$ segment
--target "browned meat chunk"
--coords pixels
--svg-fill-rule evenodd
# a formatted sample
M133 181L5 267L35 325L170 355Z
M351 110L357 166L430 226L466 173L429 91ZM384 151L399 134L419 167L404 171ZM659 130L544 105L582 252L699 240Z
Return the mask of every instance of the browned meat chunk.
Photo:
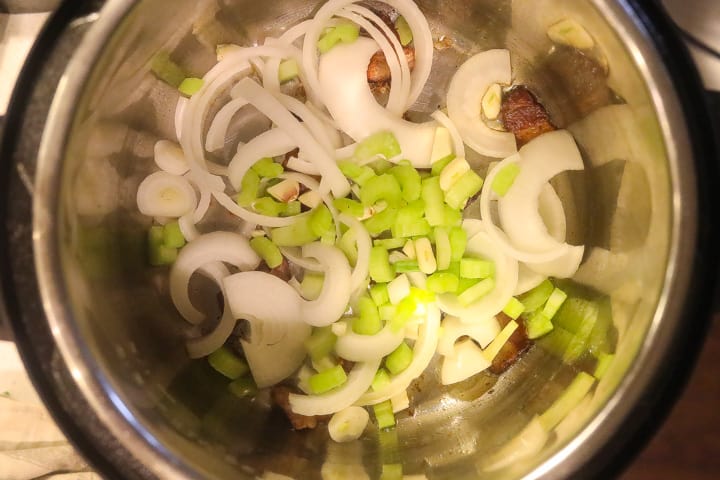
M493 373L499 375L503 373L513 365L520 357L533 343L528 339L526 330L523 321L518 321L518 327L495 357L489 370ZM496 317L502 328L511 321L511 318L503 313L499 313Z
M293 392L288 386L278 385L272 388L271 395L273 402L283 410L295 430L312 429L316 428L318 423L318 417L314 416L305 416L294 413L291 408L289 402L289 394Z
M282 263L278 266L270 270L269 274L270 273L275 276L286 282L290 280L292 276L289 263L283 255Z
M376 83L386 83L390 81L391 77L390 69L383 51L379 51L374 54L369 63L367 73L367 78L369 82ZM415 65L415 51L413 47L403 47L404 52L410 69L412 71Z
M555 130L556 128L551 121L546 109L540 104L532 92L524 86L517 86L508 92L503 99L499 118L505 129L514 134L519 147L529 142L536 137L544 133Z

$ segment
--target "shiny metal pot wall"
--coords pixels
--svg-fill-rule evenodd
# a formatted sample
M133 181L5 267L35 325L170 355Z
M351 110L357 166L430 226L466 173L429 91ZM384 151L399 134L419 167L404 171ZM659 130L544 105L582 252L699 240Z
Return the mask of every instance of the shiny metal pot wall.
M315 478L332 463L355 466L375 478L383 463L404 463L406 473L424 473L430 478L553 478L573 474L607 448L656 382L677 338L692 276L698 239L698 183L689 128L668 63L650 37L648 19L627 2L551 0L420 0L436 36L452 39L452 47L436 51L436 69L417 109L420 113L435 110L454 68L468 55L491 47L511 48L516 82L528 84L541 96L558 124L572 131L585 156L587 172L554 180L565 204L571 240L588 245L586 259L574 280L607 295L616 333L616 361L594 391L542 447L530 457L498 469L489 469L490 459L536 415L553 402L574 373L537 347L499 381L487 375L453 389L421 388L415 395L415 414L400 421L395 439L372 433L349 445L332 444L321 429L308 433L294 432L260 401L243 402L222 394L205 364L191 364L184 351L185 326L167 296L166 274L146 267L142 242L149 222L136 212L135 191L141 179L153 169L153 142L174 137L173 118L177 93L151 76L148 62L158 50L169 50L187 70L201 74L215 62L215 44L226 43L251 44L311 15L317 3L300 0L273 2L179 0L174 2L110 0L80 45L61 82L42 139L35 186L33 233L37 273L45 311L63 360L72 375L72 383L122 445L160 478L253 478L268 470L298 478ZM609 70L607 83L617 96L588 109L585 96L567 93L578 67L552 47L545 33L548 26L565 17L575 18L593 34Z

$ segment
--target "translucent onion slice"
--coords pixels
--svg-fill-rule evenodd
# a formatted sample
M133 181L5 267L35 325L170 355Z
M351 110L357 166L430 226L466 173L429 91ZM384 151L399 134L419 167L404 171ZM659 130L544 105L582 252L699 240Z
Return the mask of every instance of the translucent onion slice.
M200 232L197 230L195 222L193 220L193 214L186 214L178 219L178 222L181 232L186 240L189 242L194 240L200 236Z
M189 167L181 147L173 142L165 140L159 140L154 147L154 159L156 164L161 170L174 175L184 175L189 169Z
M338 337L335 347L336 353L344 359L355 362L364 362L379 359L389 354L393 351L402 343L404 336L402 331L397 333L393 332L388 324L381 331L374 335L362 335L354 333L350 328L345 335Z
M223 106L214 118L211 124L206 137L205 146L205 150L212 152L220 150L224 147L228 128L232 119L240 109L248 104L244 99L234 99Z
M464 142L475 151L480 154L498 158L504 158L518 151L513 133L498 131L490 128L484 121L481 114L482 99L488 89L492 84L497 83L508 85L512 82L510 56L509 50L494 49L485 51L475 55L469 59L457 70L450 83L447 96L447 108L449 117L457 127Z
M479 471L486 472L497 470L511 465L538 454L543 448L547 442L550 436L550 432L545 429L540 421L540 417L535 416L522 431L508 441L498 450L484 460L478 463L478 467Z
M351 291L351 270L347 258L337 247L326 245L319 242L313 242L302 247L303 256L317 259L324 267L325 276L322 290L318 298L312 301L307 301L301 304L300 313L303 320L310 325L318 327L328 326L338 320L346 310L349 302Z
M402 372L392 377L390 383L384 388L378 391L368 392L363 395L357 400L356 404L362 406L380 403L391 398L407 389L414 379L420 376L428 366L434 355L438 343L440 320L440 312L436 305L427 305L427 312L425 320L419 327L419 336L413 347L413 358L411 364Z
M451 353L443 359L441 370L441 383L444 385L450 385L464 380L490 367L491 361L487 359L482 350L470 339L466 339L453 346Z
M439 354L446 356L452 355L454 351L454 346L457 340L463 336L469 336L479 344L481 348L486 348L489 343L500 333L501 329L495 317L488 317L473 323L468 323L462 322L459 318L451 316L446 316L442 323L442 334L440 337L437 350Z
M360 289L366 286L369 270L369 263L370 251L372 247L372 241L370 235L365 227L360 221L353 217L345 214L340 214L338 218L340 222L348 226L353 232L357 247L357 260L350 279L351 289L351 295L355 293Z
M176 137L179 143L181 141L183 121L185 109L189 100L188 98L180 95L177 102L174 120Z
M334 146L336 139L328 132L328 128L323 123L321 119L309 108L305 104L290 96L278 93L277 98L289 111L298 117L303 121L303 125L307 128L316 140L329 152L334 151Z
M472 255L483 257L495 263L495 286L493 290L483 297L468 306L462 305L455 294L442 294L437 297L438 306L445 312L460 318L463 322L472 323L482 321L497 314L505 307L512 296L517 286L518 276L518 261L504 254L486 231L478 233L467 241L466 252Z
M288 168L296 171L302 173L309 175L319 175L319 172L315 164L301 159L297 157L291 157L286 164Z
M367 81L367 67L370 59L377 49L377 43L372 39L360 37L355 42L336 46L321 57L319 68L319 83L322 89L324 101L328 110L337 123L341 130L358 142L379 131L391 131L399 142L402 153L401 158L410 160L416 168L426 168L430 166L430 158L435 135L435 122L420 124L412 123L397 117L378 104L371 91Z
M298 247L280 247L281 253L291 262L301 268L315 272L323 272L325 267L318 261L312 258L307 258L302 256L301 249Z
M523 262L518 262L518 282L515 290L512 296L516 296L526 292L537 286L545 280L547 276L536 272L532 270Z
M161 171L153 173L144 179L138 187L136 199L139 211L145 215L155 217L169 217L178 218L192 211L197 206L197 197L195 191L189 182L184 177Z
M198 324L204 320L205 315L193 306L189 297L188 290L190 279L197 270L203 267L216 262L222 262L230 264L241 270L254 270L260 264L260 259L250 246L248 240L243 236L234 233L218 231L206 234L187 244L180 252L170 271L170 292L172 300L180 314L190 323Z
M190 358L201 358L208 355L222 346L225 342L232 332L236 324L236 318L232 313L226 301L224 307L223 314L216 328L206 335L200 338L188 340L186 347Z
M239 146L237 151L228 166L228 177L232 186L239 191L242 180L245 174L252 166L256 162L262 158L267 157L274 157L282 155L298 147L293 139L282 130L277 128L273 128L260 134L248 142Z
M285 333L282 339L273 344L252 344L242 340L243 351L247 360L254 380L259 388L264 388L275 384L292 375L303 363L307 354L304 343L311 333L311 327L302 323L293 323L286 326Z
M430 116L448 130L453 141L454 153L457 157L465 158L465 149L463 140L457 128L447 115L444 114L441 110L437 110Z
M289 394L289 401L291 408L295 413L308 416L321 415L329 415L353 405L369 388L382 359L378 358L374 360L356 364L351 371L345 384L327 393L318 395Z

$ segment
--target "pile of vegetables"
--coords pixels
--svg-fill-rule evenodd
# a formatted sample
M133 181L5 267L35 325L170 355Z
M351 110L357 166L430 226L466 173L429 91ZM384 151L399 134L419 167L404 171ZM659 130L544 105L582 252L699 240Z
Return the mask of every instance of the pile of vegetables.
M425 88L433 60L433 42L428 22L412 0L384 0L398 13L394 30L374 12L349 0L330 0L313 17L256 46L218 45L218 63L201 78L190 78L164 53L153 60L153 72L180 91L176 117L177 143L163 139L154 147L157 169L138 186L138 210L155 220L148 233L151 264L169 265L171 298L181 316L194 326L213 321L190 300L189 283L196 273L215 281L223 296L223 316L211 332L188 341L188 353L195 358L208 356L212 366L232 380L231 389L241 396L284 382L293 382L301 393L289 394L290 409L301 416L334 415L329 423L330 436L339 442L358 438L369 422L369 406L380 429L395 426L395 413L409 407L407 389L439 354L442 384L452 384L484 371L518 327L521 316L531 340L552 333L558 310L571 299L547 278L571 278L582 260L584 247L567 244L564 207L548 180L566 170L583 170L582 158L571 135L562 130L544 134L518 150L512 134L491 128L486 121L496 115L503 88L512 84L509 51L491 50L472 56L454 75L447 93L447 112L438 110L424 123L413 123L402 118ZM249 105L268 118L273 127L239 145L228 163L219 162L233 118ZM392 74L386 101L377 100L367 80L368 62L381 51ZM210 207L224 209L236 219L234 231L201 231ZM243 359L223 346L240 319L249 322L249 335L242 339ZM466 161L466 146L486 158L497 158L482 179L479 166ZM463 219L466 204L479 201L482 219ZM288 83L302 86L307 102L286 93ZM271 272L287 262L293 277L288 281ZM416 60L411 70L403 49L412 46ZM502 313L511 319L503 328L496 317Z

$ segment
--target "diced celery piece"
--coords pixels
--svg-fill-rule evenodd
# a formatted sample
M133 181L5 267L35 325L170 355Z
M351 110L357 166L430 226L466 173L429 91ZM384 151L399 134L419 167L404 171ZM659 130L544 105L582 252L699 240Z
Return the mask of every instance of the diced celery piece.
M383 158L379 158L367 164L370 167L374 170L377 175L380 175L387 172L391 168L395 165L393 163Z
M306 271L300 284L300 292L304 299L311 300L316 300L320 295L324 285L324 274Z
M422 185L420 176L417 170L413 167L409 165L397 165L389 170L388 173L394 176L400 185L403 197L408 202L412 202L420 198Z
M148 254L150 266L163 266L173 264L177 258L178 252L177 248L168 246L163 243L163 226L152 226L148 232Z
M376 373L370 388L374 391L377 391L381 390L385 387L390 383L390 377L388 373L384 368L380 368Z
M152 225L148 231L148 235L147 240L150 248L157 247L164 245L164 227L160 225Z
M208 362L214 369L229 379L234 380L248 373L249 369L248 365L245 360L234 354L228 347L223 346L213 352L208 357Z
M584 372L580 372L561 395L544 413L540 415L539 420L544 429L549 432L579 404L595 383L595 378Z
M334 389L344 384L347 380L347 376L341 365L337 365L333 367L311 376L308 380L308 384L310 389L313 394L321 394Z
M554 317L554 323L574 334L578 334L587 330L589 323L591 331L594 326L598 316L599 311L599 307L596 302L577 297L572 297L565 300ZM587 336L592 332L588 331Z
M432 163L431 168L431 174L434 176L439 176L444 168L457 157L453 153L443 158ZM439 182L439 178L438 181Z
M464 256L468 240L466 231L461 227L454 227L449 230L449 238L451 250L451 262L459 262Z
M380 477L380 480L403 480L403 471L402 464L398 463L394 463L392 464L383 464Z
M555 288L546 302L544 307L542 311L543 315L549 319L552 319L561 306L567 298L567 294L563 291L557 288Z
M469 198L478 193L482 187L483 183L483 179L472 170L468 170L455 182L445 194L445 201L451 208L458 209L462 209Z
M462 305L467 306L482 298L495 288L495 281L491 278L486 278L461 293L458 297L458 299Z
M271 269L277 267L283 263L283 257L279 249L271 240L264 236L252 238L249 243L251 247L263 260Z
M270 235L271 240L279 247L296 246L302 246L317 240L319 236L315 234L310 226L309 217L304 216L299 218L291 225L275 228L271 230Z
M285 211L286 207L284 203L278 202L270 197L261 197L257 199L252 203L252 207L257 213L268 216L278 217Z
M460 276L464 278L484 279L493 276L495 271L495 266L493 262L476 258L466 258L468 257L460 259Z
M492 183L491 187L496 194L501 197L505 195L511 187L520 172L520 166L516 163L510 163L501 169L496 175Z
M392 375L397 375L406 369L412 361L413 355L412 349L404 342L403 342L392 352L385 358L385 366Z
M402 16L398 16L395 22L395 27L399 37L400 42L402 46L406 46L410 44L413 40L413 34L411 29L406 19Z
M440 294L443 293L453 293L457 291L459 284L459 279L457 275L449 272L436 272L427 277L426 283L426 287L429 291Z
M420 272L417 260L401 260L393 263L396 273Z
M153 58L151 62L151 70L159 79L175 88L178 88L186 77L185 73L180 66L175 63L170 57L169 53L165 52L158 52Z
M380 319L377 306L371 298L363 295L358 299L357 303L359 312L359 316L352 322L352 328L355 333L362 335L376 335L382 328L382 323Z
M389 428L395 426L395 417L393 411L392 405L390 399L372 406L378 426L381 429Z
M364 213L364 208L362 204L358 201L347 198L338 198L333 200L333 204L338 211L345 214L358 218L362 217Z
M363 222L370 235L377 236L386 231L391 229L395 222L396 216L397 218L398 209L391 207L389 207L367 219Z
M329 355L333 351L338 337L332 332L331 326L326 327L314 328L311 335L305 340L304 345L311 359L317 361Z
M379 307L378 309L381 320L386 322L390 322L394 316L396 312L396 306L391 304L386 304Z
M574 334L555 324L552 332L539 339L538 343L543 349L557 357L562 358L567 350L570 343L574 339Z
M410 291L410 296L416 303L431 303L435 301L435 295L433 292L413 286L411 286Z
M228 386L228 390L234 395L241 398L252 397L256 395L258 390L256 385L253 379L247 376L246 376L235 379Z
M573 298L568 298L556 315L555 322L561 325L564 323L567 327L568 322L560 322L570 314L562 315L559 314L575 302L573 300L579 300L586 304L576 307L578 311L575 315L582 319L578 328L569 344L563 356L563 361L569 364L573 364L588 351L588 341L597 320L599 308L596 302Z
M376 246L381 246L389 250L399 249L404 247L407 241L405 238L389 238L385 239L376 239L372 242Z
M371 135L359 143L354 153L355 158L362 161L369 160L375 156L380 155L389 160L401 154L401 148L396 138L392 132L386 131L382 131Z
M313 368L317 372L323 372L331 369L335 367L338 363L335 357L330 355L322 357L316 360L311 360L311 364Z
M503 312L508 316L514 320L518 318L525 310L524 306L516 297L512 297L506 306L504 307Z
M312 211L308 218L309 225L314 234L319 237L324 235L328 232L334 232L334 224L332 215L326 205L322 204Z
M446 204L444 207L444 221L443 225L447 227L456 227L461 225L462 221L462 211L454 209Z
M202 87L204 83L202 79L198 78L189 77L184 79L178 87L179 92L184 95L189 97L193 95L199 91Z
M450 264L452 256L452 250L449 236L448 229L443 227L436 227L433 232L434 234L437 265L437 270L446 270Z
M297 201L290 201L292 202L285 203L285 207L281 215L285 217L293 216L297 215L301 213L302 206L301 202Z
M554 286L550 280L546 279L536 287L518 297L525 307L525 312L532 312L543 306L554 290Z
M432 230L427 221L423 218L418 219L414 218L401 217L402 208L401 209L392 227L392 233L395 238L405 238L423 236L429 235Z
M602 379L605 374L613 361L615 357L614 354L600 353L593 375L593 376L599 380Z
M380 307L381 306L389 302L388 287L387 283L377 283L370 287L369 293L376 306Z
M408 295L400 301L395 307L395 311L393 317L390 321L391 331L398 332L402 330L415 313L417 306L416 301Z
M173 248L181 248L187 243L184 236L177 221L172 221L163 226L163 244L168 247Z
M439 181L439 177L430 177L422 181L422 188L421 197L425 203L425 217L430 226L437 226L445 224L445 213L444 194L440 187Z
M388 173L378 176L374 176L365 182L360 191L360 199L364 206L374 205L380 201L386 201L390 207L399 207L403 200L401 188L396 178Z
M288 59L281 62L279 66L278 75L280 83L285 83L295 78L299 75L299 67L295 59Z
M385 283L391 281L395 278L395 272L393 266L390 264L388 251L382 247L373 247L370 252L369 267L369 274L372 280L379 283Z
M253 170L261 177L268 178L276 178L285 171L282 165L276 162L270 157L264 157L253 164L251 168Z
M527 334L529 339L535 339L545 335L552 331L554 327L549 318L541 311L537 311L528 318L526 325Z
M256 199L258 195L260 184L260 176L254 170L250 169L245 174L241 182L240 192L236 199L237 204L244 207L250 206Z
M353 228L345 232L341 237L338 243L337 242L337 247L344 253L350 264L354 266L357 262L358 254L356 232Z
M459 279L457 293L459 295L463 293L470 288L478 284L482 280L478 279L468 279L460 277Z
M352 43L358 38L359 32L359 28L356 24L349 22L344 22L330 29L319 39L317 44L318 48L321 53L326 53L339 43Z
M361 166L350 160L343 160L338 162L338 166L343 174L359 185L363 186L367 181L375 177L376 175L374 170L368 166Z
M609 353L611 349L611 341L609 337L609 332L613 325L612 320L611 304L608 296L597 300L598 306L598 316L592 331L588 340L588 351L597 357L603 353Z

